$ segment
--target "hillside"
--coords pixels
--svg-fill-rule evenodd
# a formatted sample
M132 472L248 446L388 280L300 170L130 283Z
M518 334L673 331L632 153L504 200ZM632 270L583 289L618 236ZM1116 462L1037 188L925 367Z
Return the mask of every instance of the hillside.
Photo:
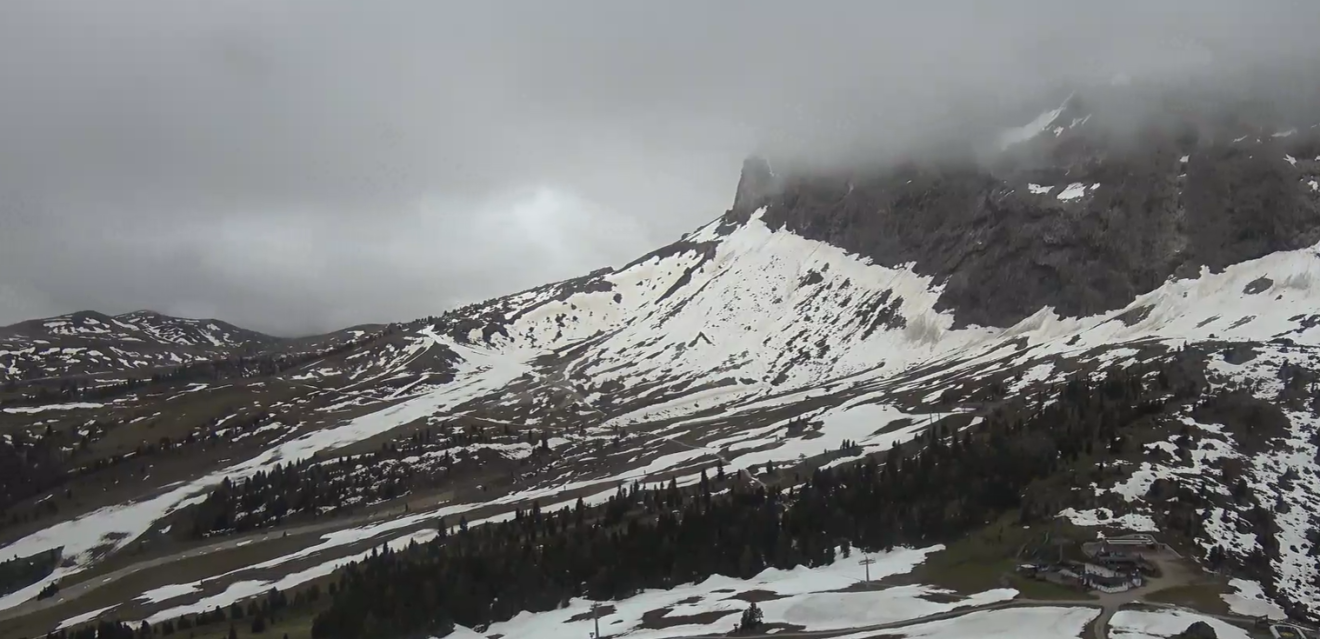
M546 632L527 616L609 599L729 578L778 579L772 571L823 570L848 546L874 553L921 551L890 570L899 613L853 620L866 627L1032 597L998 578L1048 528L1069 536L1157 532L1197 574L1219 573L1216 606L1244 593L1302 620L1320 620L1317 513L1320 503L1316 283L1320 267L1320 130L1311 123L1214 118L1180 106L1132 139L1115 131L1102 99L1073 97L1005 138L993 161L927 159L864 169L777 173L770 161L748 160L731 209L677 242L625 265L406 323L357 328L301 340L276 339L213 321L83 313L0 328L0 436L2 557L57 557L0 584L0 621L31 635L100 618L226 628L211 611L279 589L300 601L267 600L267 611L291 608L322 638L436 632L454 623L512 637ZM660 626L691 637L721 606L672 603L648 624L688 604L691 620ZM834 629L814 616L765 604L785 628ZM1066 626L1117 623L1116 606L1096 618L1059 613ZM983 543L1000 555L957 560L966 545ZM784 597L825 592L780 585Z
M56 379L88 378L109 373L144 371L214 358L228 353L255 352L279 343L279 339L236 327L217 320L197 320L168 317L153 312L141 311L112 317L99 313L86 311L69 315L25 322L0 328L0 381L13 385L19 382Z

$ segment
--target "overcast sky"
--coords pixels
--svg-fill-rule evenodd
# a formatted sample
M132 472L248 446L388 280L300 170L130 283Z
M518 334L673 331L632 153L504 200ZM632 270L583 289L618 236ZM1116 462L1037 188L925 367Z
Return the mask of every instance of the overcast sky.
M822 158L857 151L902 147L953 119L992 110L1068 80L1095 81L1117 73L1174 75L1236 56L1311 56L1320 6L1315 0L949 1L782 2L774 0L583 1L205 0L7 0L0 4L0 324L87 308L116 313L145 307L172 314L215 317L280 335L323 331L358 322L404 320L630 260L721 214L731 203L741 162L750 152Z

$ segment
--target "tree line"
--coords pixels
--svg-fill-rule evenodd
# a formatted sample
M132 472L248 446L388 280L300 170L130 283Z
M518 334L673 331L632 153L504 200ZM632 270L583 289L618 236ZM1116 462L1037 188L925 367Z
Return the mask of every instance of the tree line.
M226 477L192 513L192 536L201 538L224 534L241 533L286 523L290 517L315 517L336 514L398 498L412 491L436 487L444 484L465 467L481 463L481 446L501 439L526 443L531 450L528 460L534 463L551 455L546 433L514 433L506 426L502 430L442 425L437 428L427 427L407 436L383 443L378 451L329 459L311 458L278 466L235 481Z
M236 602L225 608L220 607L163 621L154 625L144 621L134 626L115 620L101 620L71 629L67 628L46 634L46 639L149 639L179 635L194 636L194 629L208 629L215 625L228 626L227 638L237 639L240 627L247 634L261 635L291 610L302 609L320 599L320 586L314 585L296 592L292 600L284 590L272 589L257 598L249 599L245 605Z
M14 557L6 561L0 562L0 596L6 595L26 587L41 580L53 572L62 557L62 548L57 548L24 557Z
M1066 383L1053 402L1003 406L991 412L980 427L955 433L940 423L923 435L920 452L910 453L897 446L885 455L850 466L816 470L787 487L745 485L733 477L704 476L689 490L668 486L624 486L598 509L582 505L546 514L535 504L509 522L469 528L463 520L455 531L442 522L438 539L397 551L385 547L340 571L332 605L313 622L314 639L444 636L456 624L478 628L524 611L541 612L567 605L571 598L611 599L627 597L648 588L669 588L719 574L746 578L768 567L822 566L833 562L842 549L885 550L902 545L923 546L955 540L1002 514L1015 512L1025 525L1057 512L1056 495L1036 495L1028 488L1084 454L1103 456L1123 451L1123 428L1162 410L1169 399L1195 394L1199 387L1170 364L1164 368L1115 370L1097 383L1081 376Z
M123 423L107 419L97 419L82 425L74 424L66 428L57 428L49 424L39 432L17 430L6 439L0 440L0 529L45 516L58 514L61 500L49 498L24 511L17 508L22 502L47 492L64 488L64 502L73 498L72 490L64 487L75 478L88 476L137 460L198 445L211 445L220 440L216 430L222 418L215 418L178 440L166 436L140 443L134 450L106 455L93 455L92 446ZM250 413L230 415L225 421L227 429L241 432L252 431L279 419L280 415L258 410ZM145 464L138 471L145 473Z

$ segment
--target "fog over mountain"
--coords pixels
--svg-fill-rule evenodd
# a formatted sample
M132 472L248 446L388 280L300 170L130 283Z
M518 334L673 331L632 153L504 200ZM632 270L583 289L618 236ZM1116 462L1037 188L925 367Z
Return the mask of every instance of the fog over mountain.
M1207 81L1227 94L1265 95L1303 85L1259 73L1316 57L1320 7L1311 2L971 2L880 2L476 3L277 1L204 2L17 0L0 12L0 234L0 324L85 309L117 313L145 307L176 315L217 317L254 329L289 335L418 316L630 260L727 210L743 158L754 153L806 168L833 167L974 143L1005 124L1022 124L1078 86L1128 80L1158 86Z

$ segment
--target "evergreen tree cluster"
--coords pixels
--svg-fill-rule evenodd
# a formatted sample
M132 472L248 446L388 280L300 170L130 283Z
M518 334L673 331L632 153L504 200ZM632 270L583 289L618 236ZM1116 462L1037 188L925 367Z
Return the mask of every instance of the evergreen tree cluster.
M193 536L207 537L219 534L241 533L277 525L290 516L301 514L315 516L328 514L357 505L368 505L398 497L414 485L415 467L373 454L344 457L324 464L309 460L293 464L281 465L235 482L226 477L193 513Z
M953 540L1006 513L1018 512L1025 524L1053 513L1050 496L1031 497L1030 487L1082 455L1112 455L1123 448L1123 428L1161 410L1172 393L1170 375L1148 377L1143 366L1113 373L1098 383L1081 376L1066 383L1054 403L996 409L977 429L953 433L938 423L907 450L897 446L886 454L854 465L814 471L788 488L743 485L735 474L722 482L705 477L691 491L669 486L623 486L605 505L543 513L536 504L507 522L447 531L434 541L397 551L384 547L341 571L332 606L316 618L312 634L317 639L354 639L363 637L443 635L454 623L477 628L524 611L547 611L566 605L571 598L611 599L630 596L646 588L668 588L719 574L748 578L768 567L821 566L834 562L839 545L873 551L904 545L924 546ZM727 483L728 491L717 495L719 483Z
M28 517L27 513L9 512L18 503L59 486L68 480L67 461L72 455L63 449L70 439L67 433L52 430L48 427L45 434L37 435L19 429L8 437L0 439L0 526L18 523ZM38 509L58 508L53 500L49 500Z
M510 441L526 445L531 450L527 458L534 462L551 456L547 434L530 432L516 433L512 431L441 425L435 428L428 427L407 436L383 443L378 451L326 460L312 458L276 467L236 481L226 478L192 513L192 535L198 537L245 532L277 525L294 516L331 516L397 498L414 491L443 485L466 466L480 464L484 448Z
M9 594L39 581L53 572L62 556L60 548L47 551L24 557L14 557L0 563L0 596Z
M0 441L0 528L20 523L34 518L59 513L59 500L49 499L35 505L31 510L20 512L14 508L23 501L63 486L75 475L85 475L117 464L128 457L124 454L86 461L92 444L104 436L115 424L102 420L96 420L81 426L61 430L49 424L40 432L16 430Z
M118 621L101 621L85 625L73 630L67 629L45 635L49 639L142 639L143 635L140 630L136 631L132 626Z
M212 445L219 439L214 427L221 421L217 418L178 441L164 436L153 442L142 442L134 450L106 455L95 455L92 445L123 424L115 421L100 419L67 428L56 428L49 424L39 433L22 430L15 431L8 439L0 440L0 528L18 524L39 517L58 514L60 501L53 499L42 501L31 510L21 512L14 508L23 501L62 487L76 477L86 477L126 463L197 444ZM275 420L276 416L259 411L249 415L235 415L228 420L229 430L250 431ZM66 498L72 498L72 492L66 489Z
M764 613L755 602L752 602L748 608L744 610L740 617L739 623L736 629L741 632L748 632L757 630L763 625Z
M46 639L152 639L156 637L170 637L179 634L192 637L194 629L206 629L216 624L228 628L228 636L237 637L239 627L255 635L261 635L289 611L301 609L320 600L320 586L313 585L295 593L292 601L284 591L273 589L258 597L247 601L245 605L235 603L224 609L217 607L210 610L163 621L154 625L144 621L135 627L115 620L104 620L70 629L66 628L45 635Z

